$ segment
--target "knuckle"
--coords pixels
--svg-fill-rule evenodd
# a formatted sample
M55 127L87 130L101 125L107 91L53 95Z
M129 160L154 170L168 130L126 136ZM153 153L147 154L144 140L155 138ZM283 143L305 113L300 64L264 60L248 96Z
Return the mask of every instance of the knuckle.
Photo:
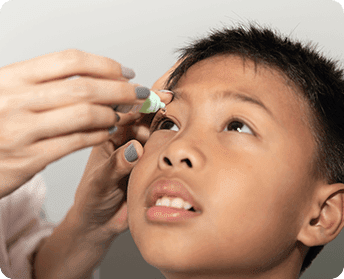
M13 141L2 140L0 143L0 147L1 153L13 153L16 149L17 147L15 142Z
M7 96L4 96L0 97L0 113L3 114L3 113L7 114L13 112L14 109L19 107L20 103L20 98L19 98L15 95L11 95Z
M121 72L120 65L115 61L109 58L105 57L101 57L102 61L103 70L106 75L110 75L114 73L114 71L116 71Z
M79 133L74 135L74 144L77 146L82 147L88 145L88 142L86 136L81 133Z
M81 55L82 57L82 51L81 51L77 49L68 49L61 52L61 54L67 59L71 59L80 58Z
M11 154L18 153L22 153L24 147L25 147L27 140L25 135L18 135L18 131L10 130L12 131L7 131L1 135L0 146L1 153L13 153Z
M18 135L17 131L12 131L7 134L7 139L6 144L7 150L13 152L17 150L23 146L28 140L27 141L28 136L26 135Z
M95 117L93 108L91 104L90 104L85 103L80 105L78 111L78 115L84 124L88 126L94 123Z
M135 100L136 100L136 96L134 92L134 87L130 84L122 82L116 84L116 94L120 96L121 96L121 100L125 103L126 102L131 102Z
M25 143L25 138L22 137L22 135L18 135L18 131L15 129L3 129L2 133L1 134L0 149L4 151L13 152L21 146L24 141Z
M68 93L72 93L74 97L75 97L80 101L90 101L92 98L94 90L93 86L90 81L86 78L80 78L76 80L72 83L72 85L71 92Z
M83 61L85 56L83 52L77 49L68 49L61 52L60 51L61 59L64 63L65 67L74 66L79 66L83 64Z

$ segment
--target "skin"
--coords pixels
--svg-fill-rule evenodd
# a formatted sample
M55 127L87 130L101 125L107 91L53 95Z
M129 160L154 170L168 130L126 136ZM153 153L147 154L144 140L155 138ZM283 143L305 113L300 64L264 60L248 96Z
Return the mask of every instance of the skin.
M103 143L111 138L107 129L118 123L115 113L109 105L126 103L135 104L141 104L145 100L137 100L135 92L136 85L128 83L128 79L122 75L121 64L111 59L76 50L65 50L65 51L49 54L26 61L20 62L0 68L0 198L7 196L31 179L35 174L41 171L49 164L79 149ZM78 79L66 79L79 74Z
M138 113L119 114L121 120L117 119L115 111L109 106L115 104L141 104L146 100L138 100L135 93L135 88L139 84L133 84L123 75L121 65L112 59L76 50L67 50L61 52L53 53L0 68L0 199L5 197L20 187L49 164L77 150L90 146L94 146L75 196L74 204L60 224L55 228L51 236L41 240L32 256L35 278L91 278L93 269L99 264L114 239L128 228L126 198L125 192L129 173L138 160L131 162L126 161L124 154L126 148L133 142L139 158L143 151L142 145L147 141L149 124L153 114L145 115ZM6 242L8 246L31 229L37 220L27 220L28 225ZM156 92L164 103L168 103L172 99L170 94ZM110 135L107 129L115 125L118 129L115 134ZM78 79L67 79L78 74Z
M275 70L258 67L256 72L252 61L243 62L240 58L229 56L216 56L194 64L181 79L173 91L183 94L186 98L175 100L167 106L167 116L173 123L166 128L154 131L146 143L143 151L130 176L128 192L128 203L129 227L135 243L146 261L160 270L167 279L182 278L298 278L304 257L309 247L328 243L338 235L343 226L343 184L328 184L322 180L316 180L309 170L316 147L307 119L306 106ZM202 208L201 216L176 223L152 222L146 219L146 192L151 183L161 179L171 179L181 181ZM229 91L259 99L270 112L255 104L236 99L219 97L213 101L213 96ZM241 132L228 126L234 117L246 124ZM162 88L168 74L166 74L154 84L153 88ZM191 166L187 165L184 159L190 159ZM168 158L172 165L165 163Z
M36 250L36 254L33 259L35 278L64 278L69 279L92 278L93 271L101 262L115 238L128 229L126 191L129 174L143 153L143 146L149 138L149 124L154 114L130 113L126 114L118 113L121 119L116 122L117 131L104 142L94 147L90 155L83 175L75 195L74 203L59 226L53 231L52 235L42 240ZM139 158L131 163L126 160L124 155L126 148L133 143ZM168 104L171 100L171 94L156 92L163 103ZM129 99L125 92L122 97Z
M122 75L121 64L109 58L96 55L72 49L36 57L29 60L16 63L0 68L0 194L0 198L7 196L27 182L37 173L41 171L49 164L77 150L92 146L100 145L110 141L114 143L116 148L124 144L131 139L136 139L143 144L147 138L147 117L138 113L134 114L124 114L118 113L122 118L118 121L115 112L110 106L116 104L127 104L138 105L146 101L137 99L135 89L139 84L128 83L129 79ZM115 125L119 128L116 135L110 135L107 129ZM165 94L157 93L163 102L169 102L169 97ZM80 75L78 79L69 79L76 75Z

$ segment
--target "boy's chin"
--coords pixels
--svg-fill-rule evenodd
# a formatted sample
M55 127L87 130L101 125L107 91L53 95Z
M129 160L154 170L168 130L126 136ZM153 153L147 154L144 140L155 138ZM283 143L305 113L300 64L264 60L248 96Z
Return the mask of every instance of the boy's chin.
M136 241L134 233L133 238L143 258L147 263L156 268L162 271L186 272L193 268L199 269L201 267L195 261L195 257L190 256L190 254L182 251L173 250L172 248L160 247L159 243L151 243L147 241Z
M188 278L187 274L194 274L198 273L202 271L204 272L213 270L213 271L217 270L220 266L212 266L218 264L218 262L213 261L205 256L207 255L202 255L196 251L190 252L183 251L176 249L177 250L169 249L172 251L167 251L167 249L157 247L158 245L151 244L144 242L146 243L137 243L137 246L144 260L150 265L160 270L163 274L165 276L169 274L178 274L183 278Z
M158 257L156 255L148 253L141 253L141 254L146 262L150 265L158 269L165 275L165 273L172 273L189 274L198 271L202 268L202 265L194 262L190 262L190 258L187 258L180 255L175 256L171 255L166 255Z
M166 255L163 257L155 257L154 255L144 254L141 253L145 261L150 265L156 268L167 278L173 274L173 278L197 278L197 276L204 276L209 273L207 278L211 278L218 272L223 275L224 269L217 266L212 266L211 264L205 265L203 261L199 262L191 257L191 262L189 258L182 256L183 252L178 256Z

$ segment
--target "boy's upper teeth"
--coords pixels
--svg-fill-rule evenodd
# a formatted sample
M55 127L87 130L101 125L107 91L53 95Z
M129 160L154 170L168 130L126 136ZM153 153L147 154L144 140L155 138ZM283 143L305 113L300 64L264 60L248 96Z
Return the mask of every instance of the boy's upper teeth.
M165 196L157 200L155 205L158 206L164 206L178 208L185 208L183 209L188 210L193 207L192 206L191 204L183 200L182 198L178 197L174 198Z

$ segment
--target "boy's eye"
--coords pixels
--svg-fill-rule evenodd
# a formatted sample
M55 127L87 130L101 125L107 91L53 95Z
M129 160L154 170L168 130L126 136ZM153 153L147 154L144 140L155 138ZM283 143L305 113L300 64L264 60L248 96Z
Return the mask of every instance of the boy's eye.
M169 130L178 131L179 128L177 126L173 121L168 118L161 116L154 120L153 121L151 128L151 133L157 130ZM225 131L235 131L241 133L245 133L249 134L254 135L254 134L250 128L240 120L234 120L236 121L231 121L226 127Z
M174 126L176 126L173 122L169 120L164 120L166 121L163 121L159 127L159 129L170 129Z
M226 127L227 129L228 127L228 131L236 131L242 133L247 133L253 135L255 135L254 134L248 126L240 121L237 121L237 120L229 123Z
M177 126L174 122L167 118L163 118L161 119L157 119L152 125L152 126L151 130L153 131L166 129L168 130L172 130L177 131L178 127ZM172 128L174 129L171 129Z

